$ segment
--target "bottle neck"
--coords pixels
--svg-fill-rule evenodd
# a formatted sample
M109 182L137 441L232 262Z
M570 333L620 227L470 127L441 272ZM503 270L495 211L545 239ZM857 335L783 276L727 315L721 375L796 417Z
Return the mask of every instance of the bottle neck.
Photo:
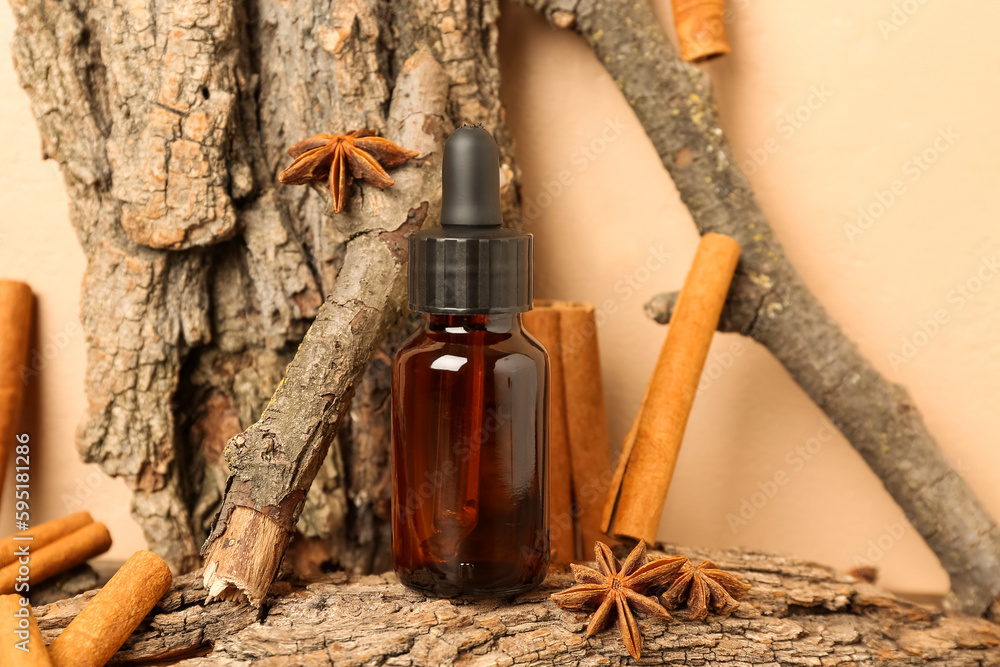
M455 315L428 313L421 313L424 328L433 331L441 331L455 334L470 333L477 331L488 331L494 333L511 333L522 330L521 313L485 314Z

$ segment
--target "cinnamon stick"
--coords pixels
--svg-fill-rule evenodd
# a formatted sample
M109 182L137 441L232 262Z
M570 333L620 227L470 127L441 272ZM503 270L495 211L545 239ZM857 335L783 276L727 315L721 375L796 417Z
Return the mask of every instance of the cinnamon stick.
M536 302L533 309L521 315L526 330L540 341L548 353L549 360L549 527L551 558L553 562L569 563L575 558L575 542L570 457L566 416L566 405L560 337L559 312Z
M583 557L584 545L590 545L602 537L601 524L602 507L611 477L610 452L602 382L595 310L592 305L580 302L539 300L535 302L535 309L523 315L525 327L545 345L549 352L552 368L550 412L553 490L556 476L568 476L573 521L574 549L562 561ZM556 453L564 450L567 465L563 467L558 463Z
M31 607L26 598L16 594L0 596L0 665L23 667L51 667L51 661Z
M28 580L30 584L36 584L85 562L95 556L105 552L110 548L112 541L107 528L103 523L95 522L87 525L37 550L30 546L30 542L23 543L29 545L30 553L27 564L21 563L19 559L0 569L0 594L13 593L18 580Z
M3 489L7 465L15 446L25 385L22 372L28 362L29 346L33 308L33 299L30 287L21 281L0 280L0 506L4 498Z
M149 551L137 551L130 558L53 642L49 647L49 653L55 667L101 667L111 659L170 587L172 578L169 568L160 557Z
M93 522L91 515L87 511L82 511L40 524L28 530L19 532L0 541L0 568L6 567L16 559L16 551L25 544L29 544L32 551L37 550Z
M710 233L702 237L691 268L677 301L665 341L635 422L626 438L604 510L603 529L611 535L654 543L688 419L705 361L740 254L740 245L731 237Z
M686 62L699 62L731 52L725 24L725 0L673 0L672 6L681 56Z

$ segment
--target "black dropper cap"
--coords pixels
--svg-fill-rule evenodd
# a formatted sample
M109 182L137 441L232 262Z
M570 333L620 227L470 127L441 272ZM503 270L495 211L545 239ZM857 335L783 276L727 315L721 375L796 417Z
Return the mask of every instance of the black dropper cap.
M443 156L441 228L422 230L409 238L409 304L411 309L429 313L458 314L515 313L530 310L532 301L532 236L528 234L502 228L499 179L499 157L496 144L491 135L480 126L463 126L451 134L446 143Z

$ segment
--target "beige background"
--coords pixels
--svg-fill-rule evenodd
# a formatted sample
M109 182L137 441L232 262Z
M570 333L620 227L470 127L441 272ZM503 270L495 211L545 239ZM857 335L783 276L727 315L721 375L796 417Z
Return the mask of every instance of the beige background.
M943 447L995 515L1000 516L998 427L1000 419L1000 282L993 259L1000 260L1000 200L996 197L1000 165L1000 80L995 75L1000 49L993 30L1000 19L998 3L847 0L837 3L731 0L733 55L704 67L715 83L724 125L780 238L808 284L882 372L909 387ZM666 329L644 319L641 305L656 292L680 287L697 240L695 229L637 122L585 45L518 7L504 6L502 47L508 120L518 145L531 229L537 236L539 296L588 300L607 316L600 330L607 401L615 446L633 417ZM660 529L664 540L714 546L737 545L792 552L847 568L862 563L877 565L887 586L904 592L943 593L948 582L936 562L868 469L839 434L831 437L820 413L764 350L735 336L717 336ZM40 377L32 384L25 427L35 442L34 516L42 521L80 505L111 525L118 558L141 546L141 535L127 515L125 487L76 462L73 429L83 409L84 341L77 324L78 293L84 260L66 217L65 195L55 165L39 161L39 136L6 56L0 66L0 275L29 281L39 294ZM0 40L8 42L14 26L6 3L0 3ZM879 194L896 186L894 201L879 210ZM866 227L854 227L861 207L874 212ZM668 2L655 0L662 21L670 23ZM768 484L779 471L788 474L786 485ZM12 524L4 509L0 527L6 533ZM911 159L927 151L924 169Z

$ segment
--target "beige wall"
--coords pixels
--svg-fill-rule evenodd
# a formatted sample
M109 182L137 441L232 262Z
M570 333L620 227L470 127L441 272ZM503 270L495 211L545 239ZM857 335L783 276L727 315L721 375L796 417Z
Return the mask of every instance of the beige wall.
M32 524L83 509L90 509L96 520L108 523L114 542L109 558L123 560L145 544L141 532L129 515L129 493L122 482L107 477L95 466L80 463L74 444L74 430L86 404L83 392L85 349L78 304L85 259L68 219L66 194L56 164L40 159L40 140L25 93L18 87L8 47L15 27L8 3L0 2L0 175L0 278L23 280L31 285L36 295L36 325L32 347L34 351L22 430L31 437L31 510ZM8 470L0 512L0 534L6 535L13 531L12 470Z
M857 0L834 3L731 0L733 55L705 67L715 83L724 126L776 231L805 280L878 368L910 389L935 435L995 516L1000 516L1000 338L1000 278L976 285L985 258L1000 261L1000 203L996 196L1000 165L1000 82L987 67L1000 59L1000 46L993 34L1000 6L988 3L896 2L921 8L884 39L878 21L891 19L893 1ZM529 11L508 6L502 33L508 119L518 144L527 200L547 205L535 217L539 296L612 303L617 310L600 331L613 441L618 445L634 415L666 330L643 319L641 308L648 296L680 287L698 240L693 225L642 130L603 69L577 37L550 28ZM933 557L861 460L840 435L827 439L822 415L765 350L734 335L719 335L708 363L718 378L704 383L692 417L661 527L661 538L681 543L744 546L793 552L847 568L870 553L888 585L903 591L942 592L948 582ZM869 205L898 178L906 189L862 234L847 238L858 208ZM893 365L888 354L901 351L903 337L921 339L920 324L941 309L948 320L911 358ZM913 172L910 157L933 147L940 131L951 128L956 137L928 170ZM732 529L726 515L738 515L744 498L762 505L747 523ZM753 497L779 470L790 478L771 498ZM544 195L564 169L573 180L557 197ZM952 291L969 281L981 288L969 300ZM669 2L656 0L660 17L669 24ZM668 264L656 271L655 253L670 252ZM589 159L579 149L591 143L603 151ZM798 112L807 118L796 127L782 119ZM795 452L805 446L809 460Z
M884 373L909 387L942 445L995 515L1000 515L1000 450L995 443L1000 420L1000 279L976 283L977 273L992 278L992 258L1000 259L1000 203L994 195L1000 170L1000 136L993 127L1000 114L1000 82L989 68L1000 56L993 29L1000 17L1000 4L896 1L919 9L884 36L878 22L892 18L893 1L849 0L838 3L731 0L734 55L705 67L715 82L725 127L780 238L811 288ZM515 6L505 6L502 41L508 119L518 145L531 223L537 238L539 296L589 300L609 315L600 331L612 436L616 446L631 420L666 330L643 317L642 304L656 292L680 287L697 240L696 231L648 141L612 83L582 43ZM708 362L710 373L697 402L661 528L662 538L680 543L745 546L796 553L847 568L872 555L887 585L906 592L943 592L947 582L932 556L856 454L839 435L830 436L822 416L766 351L738 337L719 335ZM40 162L36 129L6 57L0 60L0 275L28 280L40 295L39 347L55 344L29 399L28 430L36 440L36 517L59 515L77 499L111 524L119 557L141 546L141 535L127 516L125 488L76 462L72 433L83 407L83 339L75 325L83 258L66 217L66 201L55 166ZM904 190L861 234L848 238L859 207L870 207L897 179ZM726 515L739 515L744 498L761 506L745 525L731 526ZM780 470L790 479L769 498L753 497ZM13 24L6 3L0 3L0 40L9 41ZM920 325L939 311L948 320L925 340ZM925 172L907 161L926 150L939 152ZM906 338L921 343L912 358L893 363ZM795 127L783 119L788 112L806 118ZM657 9L669 24L667 0L657 0ZM0 529L11 528L4 509ZM952 140L936 140L950 128Z

